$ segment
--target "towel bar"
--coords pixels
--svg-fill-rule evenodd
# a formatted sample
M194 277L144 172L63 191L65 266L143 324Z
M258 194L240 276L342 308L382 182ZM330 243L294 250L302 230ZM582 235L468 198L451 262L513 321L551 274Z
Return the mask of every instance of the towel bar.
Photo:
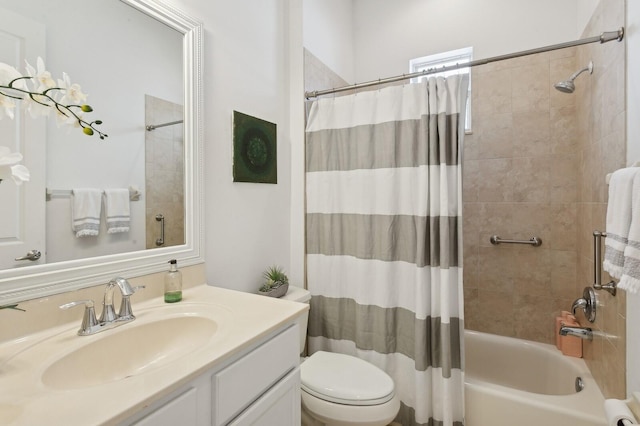
M46 188L45 195L46 201L50 201L53 198L66 197L70 197L72 194L72 190L68 190L52 189ZM135 186L129 186L129 191L130 195L129 197L131 201L139 201L142 194Z
M490 239L491 244L496 245L503 243L516 244L528 244L537 247L542 244L542 240L538 237L534 236L528 240L519 240L503 239L496 235L492 235Z

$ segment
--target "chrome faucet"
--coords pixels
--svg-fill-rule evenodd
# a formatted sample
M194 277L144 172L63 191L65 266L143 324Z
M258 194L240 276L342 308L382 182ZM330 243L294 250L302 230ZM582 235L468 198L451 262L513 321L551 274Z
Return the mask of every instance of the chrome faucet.
M113 303L113 296L116 286L120 289L123 299L128 298L136 291L131 286L127 280L121 277L117 277L110 280L105 289L103 301L103 308L100 320L101 323L109 323L118 320L119 315L116 315Z
M595 292L592 287L585 287L583 290L583 294L582 298L576 299L572 304L571 308L571 312L575 315L578 309L583 309L585 317L591 323L595 322L596 316L596 305L597 305Z
M571 312L574 316L576 315L576 311L580 308L580 309L585 310L586 309L588 304L586 299L582 298L579 298L574 301L571 307Z
M78 331L78 335L82 336L95 334L118 326L134 320L135 318L132 312L130 301L130 296L139 290L145 288L145 286L132 287L125 278L117 277L109 281L105 289L103 301L103 309L99 320L96 319L93 300L86 300L76 301L61 305L60 308L65 310L76 306L85 305L85 311L81 327ZM117 286L122 295L122 300L119 312L116 315L113 304L113 294Z
M563 336L572 336L587 340L593 340L593 333L591 328L575 327L562 325L558 333Z

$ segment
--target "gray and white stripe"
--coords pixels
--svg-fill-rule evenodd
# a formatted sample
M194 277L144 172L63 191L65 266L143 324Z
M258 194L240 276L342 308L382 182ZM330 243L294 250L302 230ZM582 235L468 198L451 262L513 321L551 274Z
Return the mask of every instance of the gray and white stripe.
M316 100L311 108L307 130L307 278L312 297L309 324L309 347L311 351L327 350L357 355L381 367L393 377L402 406L398 419L405 425L435 424L462 426L464 417L462 335L463 329L461 227L461 185L460 154L468 76L433 78L424 83L396 86L356 95Z

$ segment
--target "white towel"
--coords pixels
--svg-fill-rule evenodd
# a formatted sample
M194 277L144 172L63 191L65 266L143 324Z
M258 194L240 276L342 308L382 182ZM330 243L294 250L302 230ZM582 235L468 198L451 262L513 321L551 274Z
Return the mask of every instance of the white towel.
M624 261L624 253L627 246L632 217L632 206L633 184L634 178L640 169L633 167L616 170L612 175L609 185L609 194L606 221L605 258L603 264L604 269L614 278L620 279L623 273Z
M71 213L72 219L72 229L77 237L97 236L99 232L100 224L102 190L93 188L78 188L72 190L73 199L71 205L72 209Z
M109 234L118 233L129 232L130 226L130 197L129 190L125 188L118 188L114 189L105 189L105 199L106 215L107 231Z
M624 263L623 274L617 287L632 293L637 293L640 289L640 172L635 175L633 182L631 214L631 221L628 238L628 242L624 252ZM635 169L640 170L640 168Z

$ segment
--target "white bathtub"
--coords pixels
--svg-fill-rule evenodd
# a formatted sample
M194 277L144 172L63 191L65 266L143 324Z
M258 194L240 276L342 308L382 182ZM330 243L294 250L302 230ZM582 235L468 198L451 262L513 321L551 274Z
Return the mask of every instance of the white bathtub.
M553 346L524 340L465 330L465 355L466 359L465 394L466 426L606 426L603 407L604 398L583 360L565 356ZM581 377L584 384L584 389L576 393L575 384L576 377Z

